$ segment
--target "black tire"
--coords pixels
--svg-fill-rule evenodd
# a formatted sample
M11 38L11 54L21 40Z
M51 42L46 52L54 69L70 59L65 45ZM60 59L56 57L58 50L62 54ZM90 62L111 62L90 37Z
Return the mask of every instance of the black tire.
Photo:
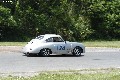
M76 56L81 56L82 50L82 48L78 46L76 46L73 50L73 55Z
M39 55L44 57L48 57L51 53L51 50L47 48L43 48L45 49L41 49Z

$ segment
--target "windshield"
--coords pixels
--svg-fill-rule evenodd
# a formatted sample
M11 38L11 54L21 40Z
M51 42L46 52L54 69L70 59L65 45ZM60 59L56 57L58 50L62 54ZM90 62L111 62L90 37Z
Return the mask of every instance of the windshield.
M44 36L39 36L34 39L39 39L40 40L44 38Z

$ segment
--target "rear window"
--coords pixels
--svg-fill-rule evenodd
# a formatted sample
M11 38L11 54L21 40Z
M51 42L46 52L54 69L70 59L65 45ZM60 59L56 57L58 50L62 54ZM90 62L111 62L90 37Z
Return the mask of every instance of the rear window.
M44 38L44 36L39 36L34 39L39 39L40 40Z

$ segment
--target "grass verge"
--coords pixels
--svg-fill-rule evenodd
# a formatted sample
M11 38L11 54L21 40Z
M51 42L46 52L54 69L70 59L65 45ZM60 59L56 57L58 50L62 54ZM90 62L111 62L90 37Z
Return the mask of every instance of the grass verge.
M87 47L109 47L120 48L120 44L119 46L120 42L120 41L83 41L85 42L81 42ZM0 42L0 46L25 46L27 43L28 42Z
M120 44L119 46L120 42L120 41L86 41L82 43L87 47L109 47L120 48Z
M27 43L28 42L0 42L0 46L25 46Z
M0 80L119 80L120 78L120 69L104 69L106 70L103 69L101 70L88 70L74 71L69 71L65 72L67 71L57 72L46 72L40 73L40 74L33 77L17 77L13 76L15 77L11 76L5 77L0 77ZM91 73L86 73L86 72L90 72ZM83 72L85 73L81 73L81 71Z

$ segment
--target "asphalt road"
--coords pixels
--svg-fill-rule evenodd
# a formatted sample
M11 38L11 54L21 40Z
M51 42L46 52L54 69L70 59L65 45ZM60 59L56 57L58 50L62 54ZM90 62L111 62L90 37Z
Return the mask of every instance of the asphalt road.
M63 70L73 70L88 69L105 68L120 68L120 49L115 50L115 49L111 51L106 49L106 50L101 49L101 51L91 51L91 49L89 48L86 53L79 57L75 57L71 55L63 55L65 56L57 55L52 55L49 57L42 57L34 56L28 57L23 54L22 53L18 51L19 52L9 51L1 51L0 54L0 72L1 74L8 73L33 73L41 71L46 71Z

